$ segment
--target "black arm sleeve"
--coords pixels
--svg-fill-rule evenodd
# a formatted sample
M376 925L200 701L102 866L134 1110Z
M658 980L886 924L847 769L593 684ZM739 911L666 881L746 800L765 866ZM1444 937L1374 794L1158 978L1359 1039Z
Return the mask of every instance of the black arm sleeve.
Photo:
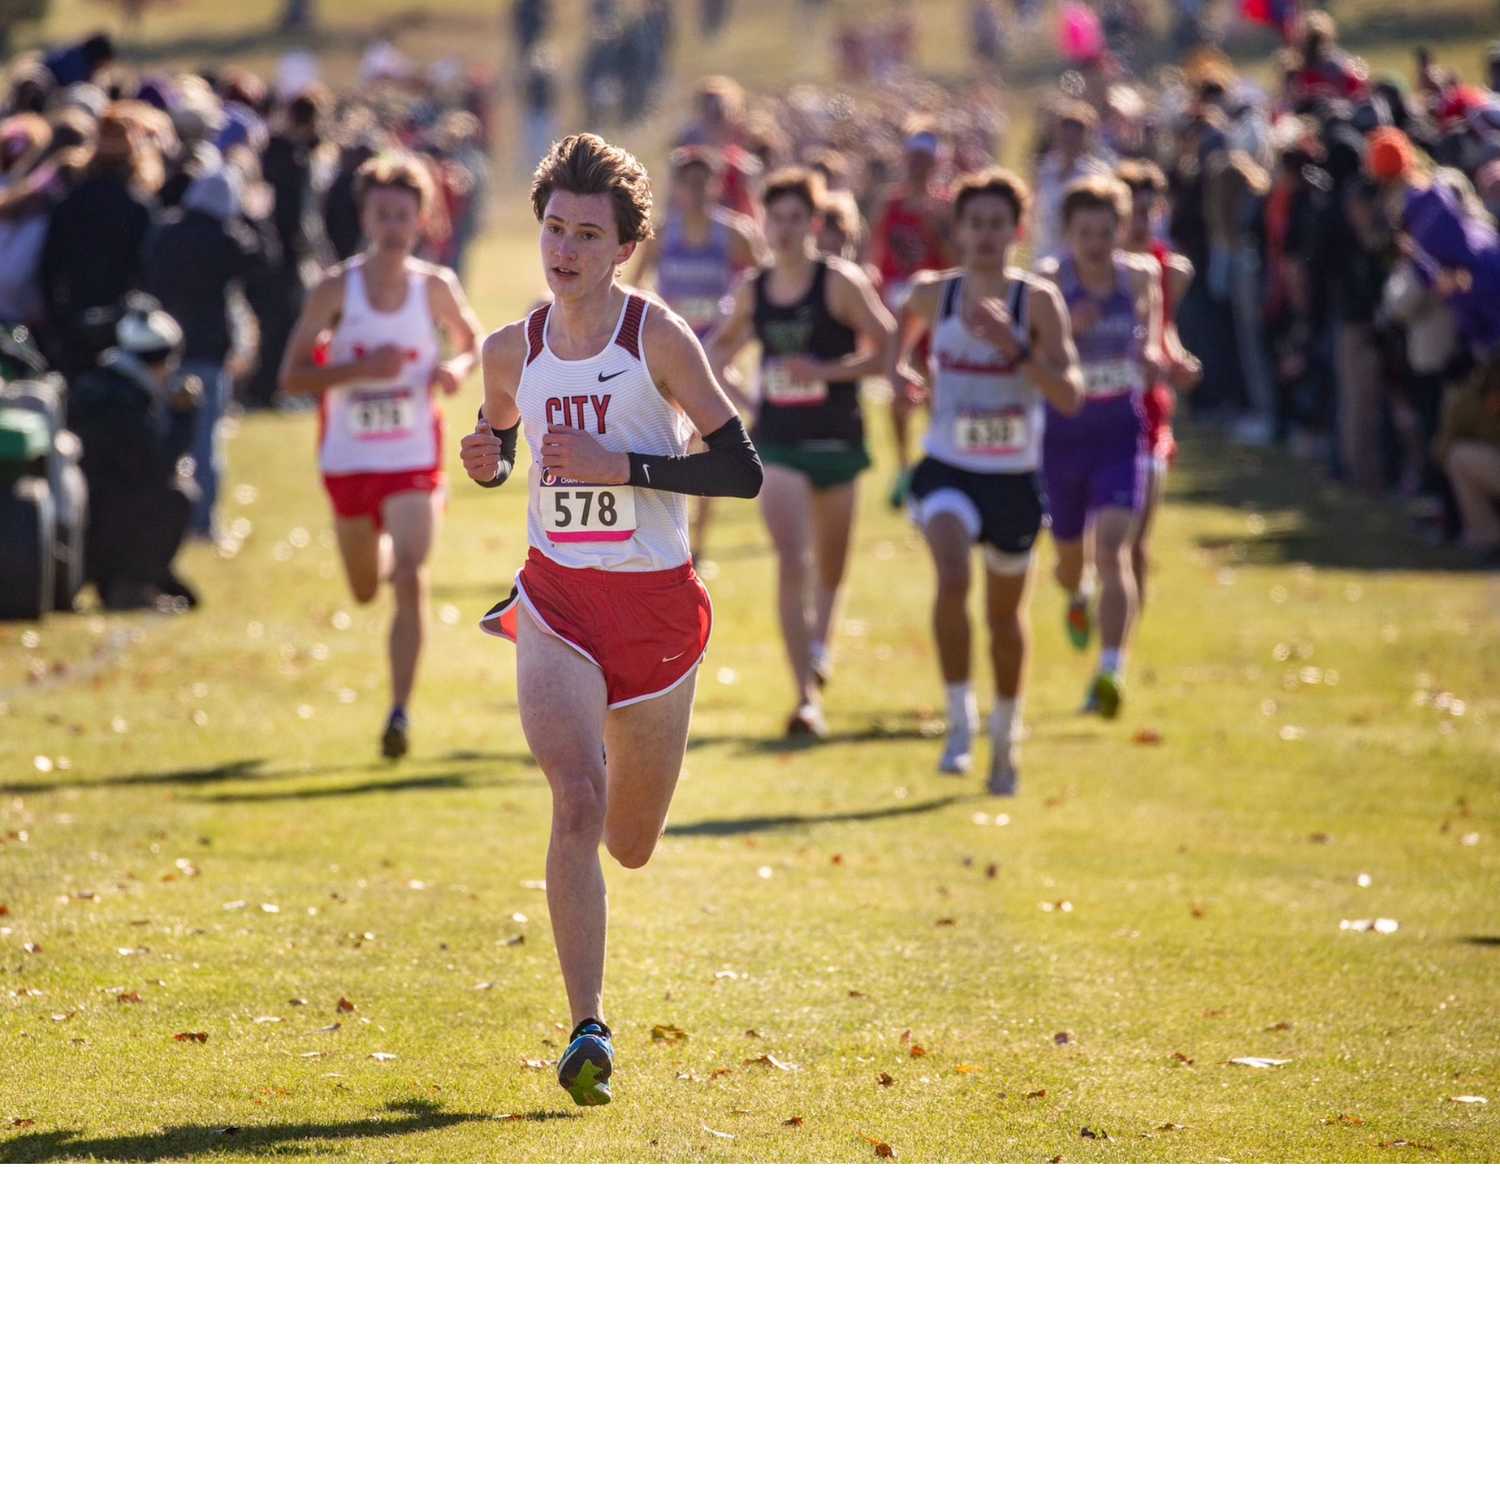
M705 436L709 452L678 457L651 456L630 452L630 483L639 487L664 490L680 494L715 497L755 498L760 492L763 475L762 462L740 418L736 415L714 432Z
M488 481L474 481L484 488L495 488L504 484L512 473L515 462L520 422L519 418L510 428L500 430L497 434L501 444L501 457L495 477ZM478 420L485 421L484 411L481 406Z

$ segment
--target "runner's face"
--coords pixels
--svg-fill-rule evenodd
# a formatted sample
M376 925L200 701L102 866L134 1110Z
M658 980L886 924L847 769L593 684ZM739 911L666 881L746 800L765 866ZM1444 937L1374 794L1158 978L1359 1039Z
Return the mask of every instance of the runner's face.
M968 199L954 229L961 260L966 269L974 271L996 270L1002 268L1018 235L1019 226L1009 199L994 193L984 193Z
M673 180L672 189L673 207L680 212L702 213L710 203L710 172L703 166L692 166L681 169Z
M1160 196L1151 190L1141 190L1132 194L1132 212L1130 228L1130 237L1133 242L1140 243L1150 239L1156 222Z
M393 187L371 189L365 199L361 222L366 241L373 250L399 254L411 254L420 241L422 230L422 212L419 197L409 189Z
M766 209L766 237L773 254L780 255L792 253L802 248L813 228L814 216L801 197L788 193L774 199Z
M549 288L558 299L581 296L613 281L617 269L625 263L636 246L632 243L622 245L618 237L612 201L608 194L582 195L559 190L552 193L543 218L540 242L544 270Z
M1115 248L1119 222L1114 210L1103 208L1094 208L1075 211L1065 231L1069 248L1078 264L1097 268L1109 263Z

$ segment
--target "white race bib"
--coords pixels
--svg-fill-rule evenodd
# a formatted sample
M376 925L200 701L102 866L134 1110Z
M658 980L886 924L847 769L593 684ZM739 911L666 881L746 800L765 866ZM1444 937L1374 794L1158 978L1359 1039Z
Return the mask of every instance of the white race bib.
M349 430L354 438L361 441L382 441L410 437L416 430L416 401L412 391L404 389L383 392L353 391L348 398Z
M959 413L956 423L956 447L966 454L991 457L1015 455L1025 450L1029 435L1028 415L1024 409L1016 408L998 411L967 411Z
M633 536L637 528L635 489L631 486L575 485L567 482L549 483L550 475L545 475L539 487L543 526L549 541L562 544L623 542Z
M672 308L695 332L711 330L720 320L720 299L708 296L692 296L682 298Z
M1086 399L1104 399L1118 396L1138 389L1141 383L1139 370L1135 363L1129 360L1116 360L1086 364L1082 367Z
M767 401L777 406L802 406L823 404L828 398L828 384L823 380L800 381L794 378L787 365L779 360L771 360L766 366L764 372L764 391Z

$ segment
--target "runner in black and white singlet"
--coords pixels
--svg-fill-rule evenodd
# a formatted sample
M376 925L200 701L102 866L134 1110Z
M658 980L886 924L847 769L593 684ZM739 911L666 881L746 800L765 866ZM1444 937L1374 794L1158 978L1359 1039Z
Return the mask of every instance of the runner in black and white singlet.
M955 192L955 232L960 270L919 275L902 313L892 377L918 395L930 385L931 417L923 458L912 475L909 504L931 550L937 572L933 623L947 698L948 738L938 769L947 775L968 773L977 721L968 608L972 550L978 545L986 563L986 600L996 696L990 722L993 754L988 789L998 796L1017 791L1016 745L1020 729L1020 702L1029 643L1025 614L1032 550L1044 519L1039 470L1046 401L1076 411L1083 389L1064 306L1054 289L1006 265L1019 238L1029 195L1023 182L1007 171L991 170L960 179ZM908 361L931 330L930 377L926 380Z
M739 286L731 313L709 343L714 370L721 373L753 337L761 348L760 396L752 433L766 468L761 508L777 554L779 620L798 698L787 733L820 739L827 733L820 697L830 669L829 640L848 557L859 474L870 465L859 401L859 380L885 370L894 323L862 270L848 262L821 257L813 246L823 197L819 179L810 171L790 167L768 178L764 194L766 234L774 264ZM808 564L810 551L816 565L815 588Z
M387 758L403 757L409 748L408 708L424 638L427 601L427 560L434 543L445 497L444 438L436 395L455 393L474 367L482 331L452 271L414 259L433 199L434 187L424 164L412 156L382 156L364 165L355 184L368 250L332 271L310 293L287 347L280 378L284 391L321 398L319 464L334 512L337 541L351 591L358 602L370 603L383 580L391 583L395 605L389 643L392 701L380 744ZM448 335L450 358L442 358L441 334Z
M752 220L723 208L715 202L716 160L706 148L680 147L671 156L671 198L663 229L638 251L632 281L642 287L653 277L658 296L685 321L699 340L705 343L727 312L736 281L764 259L759 230ZM693 558L700 563L705 556L713 502L709 497L695 499L691 527Z
M651 190L645 170L633 156L593 135L580 133L559 141L535 171L531 196L551 302L489 337L483 351L485 398L478 430L463 439L461 453L469 477L490 488L510 478L522 421L532 455L527 512L529 551L512 595L485 615L482 627L516 644L519 711L524 735L552 791L552 826L546 866L547 901L574 1029L558 1068L559 1081L579 1105L610 1102L614 1046L602 1013L608 903L598 845L629 869L647 863L662 833L686 748L696 678L711 628L711 604L689 561L685 495L755 496L762 468L740 418L712 375L700 343L683 321L659 303L619 286L618 274L651 227ZM708 451L687 452L695 428Z

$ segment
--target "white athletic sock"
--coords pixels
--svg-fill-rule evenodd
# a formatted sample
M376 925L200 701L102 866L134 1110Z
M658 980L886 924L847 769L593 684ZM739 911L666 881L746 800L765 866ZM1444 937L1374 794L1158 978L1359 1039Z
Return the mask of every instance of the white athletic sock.
M990 718L990 734L995 746L1012 745L1019 737L1021 725L1020 699L997 697L993 706Z
M1123 674L1125 665L1125 648L1110 648L1106 647L1101 650L1100 661L1100 672L1110 674Z
M949 683L946 689L948 725L951 731L961 725L972 731L978 722L977 703L972 682Z

